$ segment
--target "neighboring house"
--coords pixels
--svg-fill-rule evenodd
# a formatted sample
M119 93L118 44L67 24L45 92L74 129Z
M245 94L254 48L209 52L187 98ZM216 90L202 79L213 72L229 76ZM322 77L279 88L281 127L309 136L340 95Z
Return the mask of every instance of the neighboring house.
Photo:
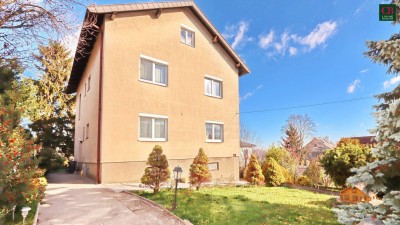
M179 165L184 169L182 177L188 177L190 165L198 152L199 148L203 148L209 159L209 167L214 178L221 177L239 179L239 158L240 148L239 125L239 77L249 73L249 69L193 1L159 2L112 5L92 5L87 8L84 24L94 19L96 23L91 27L99 31L91 32L87 29L82 29L78 46L83 47L76 53L67 92L76 94L75 159L81 163L89 176L95 177L98 183L123 182L139 182L145 168L148 156L155 145L161 145L169 161L170 170Z
M306 153L305 156L305 161L307 165L309 161L317 159L323 154L325 150L334 148L336 146L326 137L314 137L309 143L304 146L304 149Z
M377 143L377 142L374 138L376 137L374 136L361 136L357 137L345 137L343 138L351 139L355 139L359 140L360 144L369 145L376 145Z
M340 198L341 202L354 203L364 202L368 202L372 200L371 196L370 196L364 192L359 188L355 187L350 187L346 188L340 192Z
M255 150L256 145L254 144L242 141L240 141L240 150L241 148L240 155L240 167L245 167L247 164L248 160L253 152L254 148Z

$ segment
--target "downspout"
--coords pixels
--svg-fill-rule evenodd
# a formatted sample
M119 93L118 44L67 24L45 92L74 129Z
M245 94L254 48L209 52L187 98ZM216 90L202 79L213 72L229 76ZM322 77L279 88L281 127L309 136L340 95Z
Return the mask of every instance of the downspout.
M98 134L97 141L98 139L97 148L97 166L96 179L96 183L99 184L101 183L101 179L100 175L101 175L100 171L101 167L100 163L101 161L101 140L102 120L102 105L103 85L103 57L104 37L104 23L103 21L103 26L101 27L100 36L101 34L100 53L100 63L99 84L99 92L98 113Z

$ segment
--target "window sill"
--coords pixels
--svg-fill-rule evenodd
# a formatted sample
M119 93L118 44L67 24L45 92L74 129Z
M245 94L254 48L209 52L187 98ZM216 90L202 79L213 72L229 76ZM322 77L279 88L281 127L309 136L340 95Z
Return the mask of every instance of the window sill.
M195 48L195 46L193 45L191 45L181 41L181 43L187 46L189 46L193 48Z
M163 138L157 138L159 139L155 138L156 139L148 138L139 138L138 141L145 142L165 142L168 140Z
M206 140L206 143L221 143L224 141L220 140Z
M167 84L152 82L154 81L143 80L145 79L139 79L139 81L146 83L152 84L160 86L167 87Z
M205 94L205 96L211 97L219 99L222 99L222 97L214 95Z

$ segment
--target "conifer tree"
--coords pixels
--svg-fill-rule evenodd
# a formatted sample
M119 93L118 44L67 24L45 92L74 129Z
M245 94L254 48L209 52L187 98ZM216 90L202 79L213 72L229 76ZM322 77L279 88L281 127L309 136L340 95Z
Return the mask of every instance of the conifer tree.
M37 81L28 82L27 84L34 83L37 89L37 104L38 110L30 115L29 119L34 122L29 127L36 133L37 139L37 143L41 143L44 148L59 149L68 156L73 154L74 122L74 112L75 96L66 94L65 91L71 70L72 60L70 53L60 42L54 41L50 41L48 46L39 46L39 54L33 56L38 63L36 66L41 73L41 75Z
M374 132L377 143L372 153L377 160L357 169L351 170L356 174L347 179L347 183L353 186L361 183L365 185L365 191L370 191L384 194L383 199L383 203L379 205L373 205L369 203L360 203L356 205L347 206L343 206L335 210L339 218L339 222L346 224L358 223L361 219L371 217L371 216L380 220L385 224L400 224L400 149L399 145L400 139L400 84L391 91L377 96L381 103L375 106L376 110L375 114L377 126ZM364 54L374 62L388 66L387 73L396 76L400 76L400 34L398 33L391 36L388 40L378 41L368 41L366 46L370 49ZM400 8L400 0L393 0L391 4L396 4L399 13ZM400 24L400 13L397 14L397 19L394 24Z
M141 183L148 185L154 190L154 193L158 193L160 189L161 184L167 181L170 177L170 173L168 161L166 156L163 152L162 147L158 145L156 145L153 149L151 153L149 155L147 162L148 167L146 169L145 167L145 172L141 179Z
M265 161L262 166L262 172L265 178L265 183L268 185L274 186L278 186L280 185L286 181L285 176L285 171L286 169L281 166L276 160L270 157L265 160Z
M250 158L250 160L245 170L244 175L244 179L253 185L261 185L264 181L264 177L262 173L262 171L256 156L253 153Z
M190 167L190 184L195 186L197 191L198 190L199 190L202 183L207 182L211 180L211 175L208 168L208 158L206 154L204 152L202 148L200 148L198 154L194 159L193 162Z
M286 135L282 140L282 146L291 154L294 159L296 159L297 163L300 163L303 158L304 155L302 151L302 140L298 132L295 127L291 124L289 124L289 125L285 131L285 135Z

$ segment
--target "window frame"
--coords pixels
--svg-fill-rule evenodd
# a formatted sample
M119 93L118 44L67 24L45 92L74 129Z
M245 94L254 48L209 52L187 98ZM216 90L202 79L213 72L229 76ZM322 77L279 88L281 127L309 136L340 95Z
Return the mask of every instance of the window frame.
M143 82L157 85L162 86L168 86L169 68L168 62L167 62L160 60L144 55L140 54L139 61L139 81ZM142 69L141 65L142 59L148 61L152 63L152 78L151 82L150 80L142 79L141 76L141 69ZM166 68L165 73L165 83L166 84L162 83L155 82L155 70L156 64L162 66L163 66Z
M139 141L158 142L164 142L168 141L168 116L160 115L153 114L139 113L138 132L138 139ZM142 116L144 118L150 118L152 122L151 123L151 128L152 126L151 133L152 138L141 137L141 120ZM156 119L160 119L165 120L165 137L163 138L155 138L155 121Z
M86 126L86 139L89 139L89 122Z
M209 171L218 171L219 169L219 162L212 162L208 163L207 168L208 166ZM210 169L210 164L215 164L216 165L216 169Z
M208 75L205 75L204 80L204 94L207 96L222 99L223 97L223 80L219 78ZM213 91L213 82L218 82L220 85L219 92L220 90L220 96L214 94ZM212 81L211 82L211 94L206 93L206 85L205 81L208 80Z
M205 131L207 135L207 124L211 124L212 126L212 133L213 139L209 139L206 134L206 142L209 143L222 143L224 140L224 124L223 122L213 121L206 121L205 124ZM218 125L221 126L221 139L215 139L215 130L214 125Z
M91 75L88 76L87 87L87 91L88 93L90 89Z
M180 42L188 46L195 48L195 41L196 43L195 32L196 34L195 30L185 25L181 24L180 35ZM187 43L188 37L187 39L188 34L187 36L188 33L192 33L192 44ZM182 35L181 37L182 34L181 34L184 29L185 33L185 40L183 43L182 39Z

